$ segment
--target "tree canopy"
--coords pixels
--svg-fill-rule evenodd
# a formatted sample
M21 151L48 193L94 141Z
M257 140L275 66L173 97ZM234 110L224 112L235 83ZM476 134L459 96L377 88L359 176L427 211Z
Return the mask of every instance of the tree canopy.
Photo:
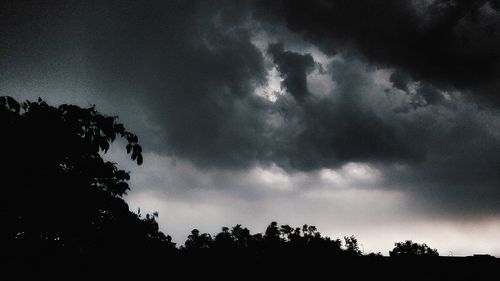
M118 137L126 140L126 151L139 165L143 163L142 149L138 142L137 136L125 129L123 125L117 122L117 118L104 115L96 111L95 107L84 108L65 104L54 107L41 100L33 102L28 101L19 103L11 97L0 97L0 129L2 133L0 144L2 151L2 192L0 207L0 215L2 223L1 242L2 252L19 257L33 256L37 259L47 259L63 256L87 256L102 259L102 263L112 265L123 260L120 256L173 246L169 237L160 232L154 216L148 214L144 218L130 211L122 197L129 189L128 181L130 177L127 171L118 169L116 163L105 161L101 156Z
M399 257L404 256L408 257L421 256L439 256L438 251L429 247L429 246L424 243L423 244L415 243L410 240L407 240L403 242L396 242L393 250L389 252L391 257Z

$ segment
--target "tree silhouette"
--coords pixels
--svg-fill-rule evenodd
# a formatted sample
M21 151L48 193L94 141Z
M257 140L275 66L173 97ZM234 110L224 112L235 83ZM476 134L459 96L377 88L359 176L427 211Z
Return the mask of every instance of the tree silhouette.
M116 164L102 159L101 154L107 152L111 143L118 137L126 141L126 150L139 165L143 162L142 151L137 136L126 130L122 124L116 122L116 118L103 115L97 112L95 107L85 108L65 104L55 108L42 101L17 103L12 97L0 97L0 129L3 133L0 142L2 150L2 195L0 203L0 217L2 222L1 243L2 252L20 258L32 257L38 262L65 256L64 264L69 265L71 256L104 266L112 267L123 261L126 255L144 253L148 248L152 253L165 248L174 248L169 237L160 232L154 216L148 214L144 218L130 211L122 197L129 189L129 174L117 168Z
M185 250L190 251L198 251L210 248L213 242L213 240L210 234L206 233L200 234L199 230L198 229L194 229L188 237L188 238L185 243L184 248Z
M360 256L362 253L360 249L359 248L357 238L356 240L355 236L346 236L344 237L345 245L345 251L350 255L356 256Z
M409 257L416 256L440 256L437 250L431 248L424 243L422 244L415 243L410 240L406 240L405 242L399 242L395 243L395 246L393 250L389 252L390 256L392 257L405 256Z

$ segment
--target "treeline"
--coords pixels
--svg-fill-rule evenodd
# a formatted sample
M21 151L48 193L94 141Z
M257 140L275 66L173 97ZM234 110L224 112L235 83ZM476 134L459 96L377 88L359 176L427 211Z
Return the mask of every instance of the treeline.
M304 225L301 227L292 227L288 225L283 225L279 226L277 222L272 222L267 228L264 233L251 234L249 229L237 225L231 228L223 227L221 232L212 237L209 233L201 233L196 229L193 230L183 245L179 247L181 254L198 256L221 252L250 255L258 257L278 252L292 255L301 254L324 255L342 257L368 256L373 257L382 256L381 252L375 253L363 253L359 246L358 241L355 236L345 236L342 240L338 239L332 239L327 236L322 236L315 226ZM410 240L396 243L394 249L390 252L390 256L439 256L438 251L429 247L425 244L414 243Z
M293 228L287 225L278 226L277 222L272 222L267 228L264 234L260 233L252 235L248 229L238 225L232 228L223 227L221 232L212 237L206 233L201 233L195 228L188 237L184 245L180 247L180 253L188 255L201 255L220 252L225 252L234 254L239 253L258 257L277 252L291 254L299 254L294 252L321 254L352 256L360 256L362 254L355 236L345 237L345 247L343 247L341 239L331 239L328 237L323 237L314 226L305 225L301 228Z

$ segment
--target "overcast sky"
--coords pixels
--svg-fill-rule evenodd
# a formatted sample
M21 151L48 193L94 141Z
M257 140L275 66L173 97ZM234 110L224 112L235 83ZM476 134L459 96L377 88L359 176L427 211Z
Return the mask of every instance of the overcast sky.
M94 103L101 112L116 116L132 131L137 133L145 151L145 163L138 167L127 159L122 144L115 145L107 156L132 172L132 190L126 198L133 210L158 211L161 229L181 245L192 228L215 234L223 226L241 224L261 233L271 221L297 226L305 223L316 225L323 234L333 237L356 234L365 251L380 251L386 255L395 242L407 239L428 243L443 255L500 254L500 1L419 0L355 1L140 1L122 0L117 1L3 1L0 5L0 95L11 95L21 100L41 97L53 104L72 103L84 106Z

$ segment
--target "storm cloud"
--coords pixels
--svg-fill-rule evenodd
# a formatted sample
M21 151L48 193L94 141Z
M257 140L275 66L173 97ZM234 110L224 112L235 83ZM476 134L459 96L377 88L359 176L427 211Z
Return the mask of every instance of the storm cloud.
M116 1L21 2L7 0L0 5L0 92L20 99L42 97L54 103L96 104L104 113L115 114L133 131L138 133L146 151L153 159L166 158L184 163L182 169L164 164L157 166L176 171L171 181L150 175L136 182L154 191L191 204L202 204L205 197L189 197L194 187L226 192L249 202L262 202L276 197L289 198L256 178L256 171L278 171L300 190L318 190L309 186L342 186L363 192L370 190L384 194L405 194L404 204L395 206L400 211L450 218L475 219L500 215L500 113L498 109L500 85L500 17L498 1L367 1L139 1ZM340 173L354 164L375 172L377 177L363 182L351 180L346 184L316 180L323 173ZM375 203L385 215L391 213Z
M471 91L473 95L489 102L498 103L497 93L499 88L498 82L500 50L499 16L498 11L500 5L498 1L462 1L446 0L424 1L385 1L383 5L375 1L368 0L354 1L261 1L258 16L273 22L282 22L291 30L299 34L329 55L347 51L356 56L362 56L370 62L378 65L395 67L404 71L415 80L429 82L443 89L454 89Z

